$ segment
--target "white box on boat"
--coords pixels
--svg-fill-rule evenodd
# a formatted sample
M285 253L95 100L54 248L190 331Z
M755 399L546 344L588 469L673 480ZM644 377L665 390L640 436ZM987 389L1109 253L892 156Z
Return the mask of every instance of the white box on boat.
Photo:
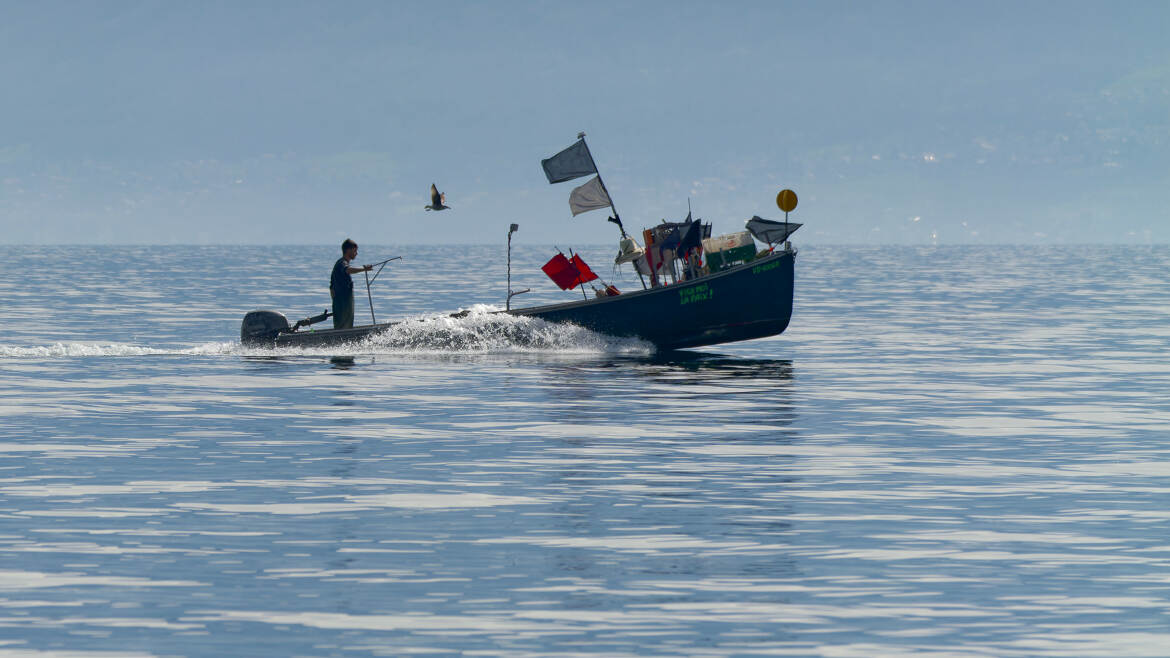
M744 231L703 239L703 247L709 268L713 272L720 271L737 262L746 262L755 257L756 253L755 243L749 231Z
M754 241L749 231L743 231L707 238L702 240L703 248L706 253L719 252L741 247L754 246Z

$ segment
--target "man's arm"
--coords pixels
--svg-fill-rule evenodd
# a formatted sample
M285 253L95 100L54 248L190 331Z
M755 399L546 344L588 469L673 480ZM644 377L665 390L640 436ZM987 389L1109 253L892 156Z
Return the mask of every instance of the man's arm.
M347 270L350 274L363 272L372 270L372 265L366 265L359 267L348 267Z

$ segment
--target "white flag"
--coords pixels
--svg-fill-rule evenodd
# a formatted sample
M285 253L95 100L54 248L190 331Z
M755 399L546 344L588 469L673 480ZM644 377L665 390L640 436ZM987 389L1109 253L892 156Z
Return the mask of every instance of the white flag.
M601 183L599 177L595 177L589 182L574 189L569 198L569 205L574 216L588 211L611 206L611 201Z

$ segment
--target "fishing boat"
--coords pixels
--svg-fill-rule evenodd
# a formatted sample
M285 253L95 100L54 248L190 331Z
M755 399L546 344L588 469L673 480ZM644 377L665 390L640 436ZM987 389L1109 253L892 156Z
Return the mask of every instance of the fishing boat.
M621 294L560 304L509 310L514 315L539 318L553 323L571 323L608 335L637 337L653 344L660 349L676 349L705 346L777 335L787 328L792 314L795 250L789 248L766 256L758 260L689 281Z
M796 250L787 239L801 224L787 221L787 214L797 206L796 194L784 189L777 197L777 206L785 212L785 222L769 220L756 216L747 221L743 232L711 237L711 225L688 215L684 222L665 222L643 231L643 244L628 236L581 133L576 143L541 163L551 184L592 174L596 177L572 191L569 206L574 215L600 208L610 208L621 235L616 264L632 264L644 289L622 292L601 281L578 254L557 254L541 269L564 290L579 288L584 298L559 304L512 308L512 298L529 290L511 290L511 240L519 225L512 224L508 232L508 288L504 314L578 326L611 336L639 338L665 350L699 347L778 335L786 329L792 316ZM343 329L301 330L330 318L329 311L290 324L284 314L269 309L247 312L241 326L241 343L257 347L311 347L355 343L391 329L397 322L378 323ZM586 284L592 284L593 298L584 292Z

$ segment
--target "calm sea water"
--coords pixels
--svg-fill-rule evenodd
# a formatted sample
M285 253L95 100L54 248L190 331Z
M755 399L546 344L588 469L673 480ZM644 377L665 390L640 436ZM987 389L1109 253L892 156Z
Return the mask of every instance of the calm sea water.
M441 312L503 303L504 271L500 247L362 248L361 261L404 254L372 287L378 320L411 320L374 344L312 352L247 350L238 346L239 321L246 310L268 306L300 318L324 310L335 248L0 247L0 640L0 655L235 656L469 654L483 655L1170 656L1170 247L802 248L797 260L796 308L790 330L777 338L664 355L635 341L480 313L455 322ZM537 270L552 249L524 247L516 255L514 287L538 289L519 302L566 300ZM599 272L612 256L608 247L584 251Z

